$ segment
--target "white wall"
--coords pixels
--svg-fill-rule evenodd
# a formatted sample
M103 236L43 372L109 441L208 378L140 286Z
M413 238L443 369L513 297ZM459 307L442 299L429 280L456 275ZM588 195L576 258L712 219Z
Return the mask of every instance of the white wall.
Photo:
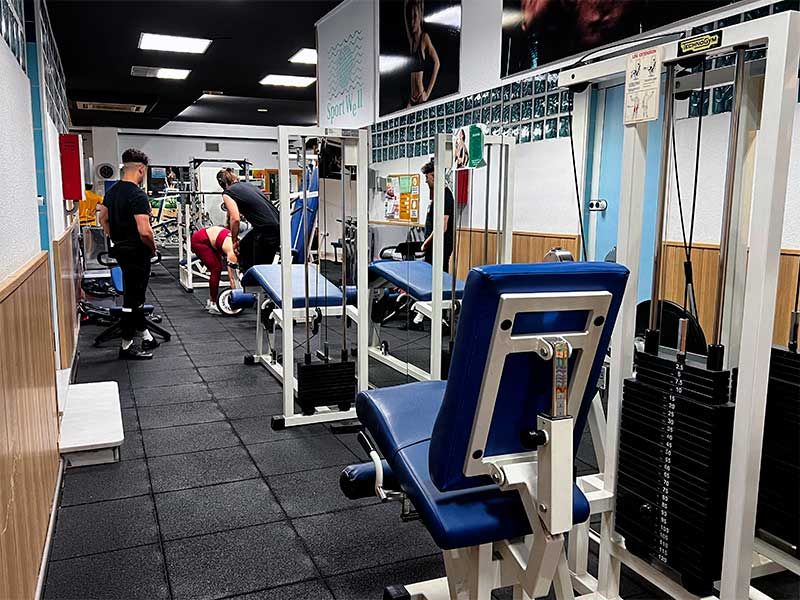
M65 231L67 224L64 203L60 156L59 133L55 124L49 115L45 114L43 120L43 128L46 137L47 151L47 184L48 194L47 201L51 239L56 239Z
M694 236L694 242L719 244L722 215L725 172L730 120L730 113L703 117L700 164ZM782 248L800 249L800 103L795 107L795 117L782 241ZM681 191L685 221L688 233L693 188L697 123L696 119L680 119L676 122L675 135ZM682 237L673 170L671 174L672 185L668 215L667 240L681 241Z
M156 132L149 133L119 133L119 147L121 152L128 148L138 148L147 154L152 165L177 166L187 165L192 157L214 157L240 159L246 158L252 162L255 168L277 168L278 163L277 156L272 154L277 151L277 142L272 140L258 139L244 139L209 137L192 137L160 134ZM219 143L219 152L210 153L205 150L205 142Z
M19 66L5 43L0 43L0 131L0 163L6 172L13 175L6 178L0 191L0 237L3 241L3 250L0 254L0 282L34 256L40 249L31 105L31 90L29 80Z

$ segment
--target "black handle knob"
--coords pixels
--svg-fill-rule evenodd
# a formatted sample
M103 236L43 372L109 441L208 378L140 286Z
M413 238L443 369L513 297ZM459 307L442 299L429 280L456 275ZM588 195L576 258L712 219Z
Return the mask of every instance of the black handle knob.
M534 450L547 443L547 435L545 431L541 430L528 430L522 432L521 441L524 448Z

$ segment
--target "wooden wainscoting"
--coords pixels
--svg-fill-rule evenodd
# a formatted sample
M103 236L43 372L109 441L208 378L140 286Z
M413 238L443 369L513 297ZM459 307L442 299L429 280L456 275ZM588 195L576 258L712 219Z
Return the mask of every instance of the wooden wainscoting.
M77 266L75 262L76 232L77 225L73 224L57 239L53 243L53 260L56 270L56 295L58 328L60 344L59 353L61 369L66 369L71 367L75 352L79 330L79 322L77 314L77 291L78 283Z
M48 525L59 462L57 412L50 279L47 254L43 252L0 284L0 330L3 340L0 350L0 470L0 599L28 599L34 596Z
M576 235L527 232L514 232L512 240L512 259L514 263L528 263L541 262L547 252L552 248L558 246L565 248L576 256L578 252L580 236ZM457 248L458 262L458 274L459 278L465 278L471 266L496 263L496 232L490 230L488 234L488 253L484 249L485 233L483 229L460 228L458 232Z
M716 279L719 257L719 249L717 245L699 244L693 246L692 255L695 289L700 323L708 338L712 334L716 300ZM778 288L776 300L773 342L785 346L788 342L788 331L790 320L790 314L793 308L797 277L800 266L800 251L783 249L781 253ZM665 250L665 288L663 297L682 305L685 282L683 264L685 256L681 242L667 242Z

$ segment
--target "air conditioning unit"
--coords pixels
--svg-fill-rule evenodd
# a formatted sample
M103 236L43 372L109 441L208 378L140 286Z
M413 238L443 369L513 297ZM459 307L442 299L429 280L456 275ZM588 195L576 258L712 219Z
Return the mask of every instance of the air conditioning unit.
M93 102L79 101L75 103L79 110L85 110L132 113L144 113L148 105L120 103L100 102Z

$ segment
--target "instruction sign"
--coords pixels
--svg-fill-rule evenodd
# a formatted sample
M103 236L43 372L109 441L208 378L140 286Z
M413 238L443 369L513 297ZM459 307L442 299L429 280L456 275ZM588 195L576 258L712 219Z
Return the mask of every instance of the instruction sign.
M418 222L419 218L420 184L420 176L416 174L397 174L387 176L384 197L384 215L387 220L397 220Z
M625 86L625 96L624 121L625 125L632 125L644 122L658 120L659 113L662 61L661 48L652 48L634 52L628 56Z
M470 169L479 168L485 166L484 156L485 134L484 129L482 125L469 125L459 129L454 133L453 140L453 153L454 167L456 170L463 169Z

